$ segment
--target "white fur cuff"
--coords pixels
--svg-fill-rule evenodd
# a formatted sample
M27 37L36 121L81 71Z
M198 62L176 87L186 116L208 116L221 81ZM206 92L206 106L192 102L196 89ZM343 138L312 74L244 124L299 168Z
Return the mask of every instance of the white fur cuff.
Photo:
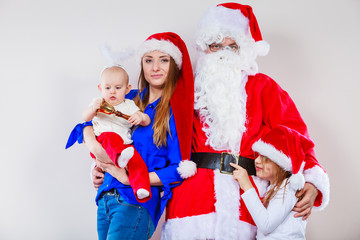
M306 169L304 172L305 181L308 182L312 183L322 194L322 201L320 206L316 207L314 207L314 210L319 211L323 210L328 204L329 203L330 187L329 178L327 174L323 169L318 166L316 166L310 169Z

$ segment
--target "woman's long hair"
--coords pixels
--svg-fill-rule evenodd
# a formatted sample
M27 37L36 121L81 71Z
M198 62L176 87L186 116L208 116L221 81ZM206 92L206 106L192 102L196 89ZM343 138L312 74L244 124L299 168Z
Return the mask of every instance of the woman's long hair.
M168 74L163 87L163 92L160 100L156 108L156 111L154 119L153 128L154 132L153 136L153 140L154 144L158 147L167 145L167 133L171 134L170 133L169 123L170 115L170 100L174 91L180 71L172 57L170 57L170 62ZM146 107L149 103L149 84L146 80L144 74L142 62L141 63L141 72L139 78L138 85L139 93L143 92L145 88L147 89L141 100L138 94L134 100L141 110L144 111Z
M275 163L276 169L276 175L277 177L275 182L271 187L266 193L265 196L262 201L264 206L267 208L269 203L271 200L276 194L279 191L282 184L285 179L287 179L285 184L284 187L284 193L288 182L288 178L290 177L291 173L290 173L287 171L286 171L276 164ZM263 162L265 163L272 160L264 156L261 156Z

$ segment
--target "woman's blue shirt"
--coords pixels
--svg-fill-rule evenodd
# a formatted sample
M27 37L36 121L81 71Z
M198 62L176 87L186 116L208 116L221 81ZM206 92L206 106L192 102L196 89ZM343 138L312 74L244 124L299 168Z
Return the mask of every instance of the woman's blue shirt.
M170 111L170 122L169 120L170 134L167 132L167 146L163 146L157 147L153 142L153 125L156 108L160 99L155 101L154 103L148 104L144 111L151 119L151 124L145 127L137 126L133 132L132 137L134 147L139 153L146 164L149 172L155 172L162 182L163 186L159 187L151 187L152 194L152 198L148 201L144 203L138 203L130 185L124 185L108 173L105 173L104 182L99 188L96 198L96 203L97 203L102 192L116 188L126 201L132 204L138 204L144 206L149 212L152 218L154 225L156 226L166 205L167 201L172 197L171 188L181 184L170 184L176 182L181 182L182 180L177 171L177 168L181 160L181 156L178 138L172 108ZM131 99L136 96L138 90L133 90L126 96ZM162 198L160 195L163 190Z

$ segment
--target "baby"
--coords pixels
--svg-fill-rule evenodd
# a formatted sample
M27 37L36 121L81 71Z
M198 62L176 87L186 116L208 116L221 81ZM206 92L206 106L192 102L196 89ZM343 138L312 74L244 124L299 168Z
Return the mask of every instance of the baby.
M97 86L103 98L95 98L92 103L83 113L83 118L86 122L92 120L94 131L98 142L100 142L115 165L122 168L126 166L129 173L129 181L139 202L145 202L151 198L151 194L148 170L146 165L132 145L131 134L130 132L133 125L138 125L145 126L149 125L151 121L149 116L140 111L140 110L132 100L125 99L125 95L131 90L131 85L129 85L129 78L127 72L120 66L113 66L104 69L101 75L100 84ZM114 114L108 114L99 110L103 100L115 108L115 110L131 117L127 120L124 118L119 117ZM91 147L92 143L87 143L93 158L100 158L102 152L95 147Z

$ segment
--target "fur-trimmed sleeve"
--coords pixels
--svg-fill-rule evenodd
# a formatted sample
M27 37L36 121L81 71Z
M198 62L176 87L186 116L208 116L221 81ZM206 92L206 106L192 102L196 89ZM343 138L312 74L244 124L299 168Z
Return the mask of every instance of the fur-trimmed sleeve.
M309 136L307 127L289 94L285 91L273 80L265 75L261 75L261 77L265 82L261 95L263 110L263 122L271 129L278 125L284 125L295 130L308 137ZM329 185L329 179L327 173L321 166L316 158L314 149L312 149L305 155L305 161L304 174L306 182L312 183L319 191L319 193L314 203L315 210L321 210L325 208L329 201L330 188Z

